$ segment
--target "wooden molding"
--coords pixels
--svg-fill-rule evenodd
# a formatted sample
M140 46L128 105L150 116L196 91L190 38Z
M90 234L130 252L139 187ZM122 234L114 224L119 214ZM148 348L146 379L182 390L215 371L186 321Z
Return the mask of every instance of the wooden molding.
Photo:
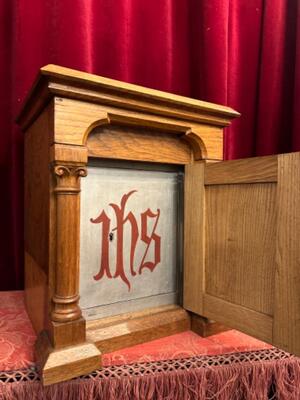
M54 161L57 165L62 164L62 165L70 163L71 164L82 165L86 165L88 161L88 154L86 146L70 145L66 145L58 143L54 143L50 148L50 160L53 164Z
M206 317L217 321L229 327L234 320L234 328L245 332L267 342L272 342L272 334L273 318L268 315L264 314L242 306L231 303L208 294L204 294L204 308Z
M46 332L42 331L38 337L35 348L36 361L42 381L45 386L68 380L81 375L89 373L92 371L101 367L101 353L93 343L84 342L78 345L66 347L59 349L54 349L51 345Z
M89 156L110 159L139 161L156 163L181 164L186 164L190 163L193 157L192 150L189 144L178 135L174 135L167 133L158 133L154 130L146 129L129 128L121 126L101 126L93 131L89 136L87 144L88 152Z
M235 160L225 161L221 163L214 163L206 165L205 174L205 185L229 184L248 183L258 183L277 182L278 169L277 156L266 156L264 157L250 158Z
M193 127L190 125L184 125L176 123L175 121L171 122L159 121L156 119L151 119L148 117L144 118L112 113L108 112L104 117L93 122L86 128L82 140L82 144L87 144L88 138L92 131L97 127L112 126L117 125L127 127L137 127L142 130L143 128L148 129L162 133L177 135L181 138L185 139L191 146L191 148L194 154L194 159L198 160L207 158L207 149L200 135L193 131ZM185 163L190 163L190 159L189 161Z
M228 107L193 99L135 85L122 82L54 65L48 65L40 69L41 70L16 121L25 129L44 107L52 97L57 96L83 100L89 102L112 105L131 110L154 113L160 115L165 115L180 119L197 121L219 126L227 126L232 118L239 116L240 114Z
M203 160L208 158L208 150L200 134L196 132L191 128L185 131L184 139L190 144L193 152L193 157L195 161Z
M201 123L197 123L147 113L131 111L108 106L100 104L87 103L79 100L66 98L54 98L53 102L55 111L54 138L55 143L64 145L81 146L85 146L90 139L90 135L94 133L95 128L112 129L117 126L121 126L128 130L134 131L138 128L141 133L145 130L156 132L157 135L162 135L185 140L189 143L194 154L194 159L202 158L204 159L221 160L223 157L223 132L222 127L217 127Z
M122 110L108 108L95 104L91 105L80 101L65 99L56 99L55 104L55 143L56 158L66 155L56 146L62 146L66 153L66 145L70 144L78 158L80 151L76 151L75 147L87 148L90 156L113 158L121 157L129 159L139 152L141 153L137 159L156 162L153 155L145 159L145 145L148 153L153 148L145 139L148 133L149 140L156 142L164 142L166 144L156 143L160 150L153 149L154 154L160 154L163 147L169 146L169 156L159 162L170 162L182 164L187 164L191 162L191 153L194 160L209 158L222 158L222 132L218 127L213 130L209 127L189 125L185 121L173 120L145 114L127 113ZM98 141L102 142L98 149L95 140L95 132L101 132L106 133L99 136ZM118 139L113 138L114 131L118 128L123 128L118 131ZM110 146L118 146L117 148L112 148L110 153ZM82 159L84 156L84 150L82 150Z
M191 326L189 314L180 306L171 305L169 306L164 306L138 312L113 317L103 318L98 321L87 321L87 339L95 344L102 353L112 352L122 348L127 347L184 331L189 330Z

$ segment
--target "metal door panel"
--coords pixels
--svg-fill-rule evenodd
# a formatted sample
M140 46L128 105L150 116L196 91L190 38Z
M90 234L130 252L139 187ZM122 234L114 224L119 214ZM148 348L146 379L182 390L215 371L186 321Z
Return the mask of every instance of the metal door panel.
M80 256L80 304L86 318L93 318L139 310L160 305L177 303L179 294L178 281L178 262L180 253L178 232L180 175L176 172L113 168L91 165L88 169L88 176L82 180L81 193L81 233ZM119 246L123 235L123 246ZM134 260L131 267L129 259ZM104 257L108 250L108 258Z

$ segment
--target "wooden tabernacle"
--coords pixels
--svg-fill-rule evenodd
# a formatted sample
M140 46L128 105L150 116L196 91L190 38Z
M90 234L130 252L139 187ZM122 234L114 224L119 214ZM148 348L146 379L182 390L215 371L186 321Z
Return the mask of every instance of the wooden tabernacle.
M300 216L300 153L222 162L223 154L223 128L239 114L230 108L128 84L52 65L43 68L17 120L25 133L25 280L27 310L38 336L36 354L44 384L51 384L90 372L100 366L103 353L192 328L200 334L207 334L223 328L209 319L240 330L294 353L300 355L299 325L300 321L300 274L299 270L300 248L298 244ZM131 311L120 309L119 313L87 320L79 301L79 279L84 268L80 256L82 241L81 231L85 222L81 221L80 205L82 201L80 183L92 169L91 162L98 161L105 165L113 160L133 163L133 169L142 163L155 167L176 166L184 178L182 210L183 215L182 252L183 285L177 301ZM101 276L113 277L104 263ZM159 215L149 209L142 214L152 218ZM134 228L133 214L128 214L126 219ZM92 192L93 186L83 187L84 193ZM144 231L144 242L151 240ZM99 193L107 191L104 183ZM137 274L131 265L131 276ZM153 265L148 263L147 268L154 269Z

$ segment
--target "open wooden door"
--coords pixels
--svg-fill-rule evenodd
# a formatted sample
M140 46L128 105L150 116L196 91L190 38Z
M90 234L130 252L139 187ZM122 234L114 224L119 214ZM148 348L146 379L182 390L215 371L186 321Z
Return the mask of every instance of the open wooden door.
M270 343L280 348L300 356L300 153L287 154L213 163L201 162L186 166L185 183L184 308L194 313L217 321Z

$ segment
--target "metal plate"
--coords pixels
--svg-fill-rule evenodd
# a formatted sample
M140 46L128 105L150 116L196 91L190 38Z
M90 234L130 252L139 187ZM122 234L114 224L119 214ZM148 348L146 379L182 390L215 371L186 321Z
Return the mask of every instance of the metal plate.
M161 305L177 303L179 298L179 272L180 247L178 230L180 183L180 174L176 172L115 168L91 165L88 169L88 176L81 180L81 223L80 266L80 304L85 316L90 319L134 311Z

